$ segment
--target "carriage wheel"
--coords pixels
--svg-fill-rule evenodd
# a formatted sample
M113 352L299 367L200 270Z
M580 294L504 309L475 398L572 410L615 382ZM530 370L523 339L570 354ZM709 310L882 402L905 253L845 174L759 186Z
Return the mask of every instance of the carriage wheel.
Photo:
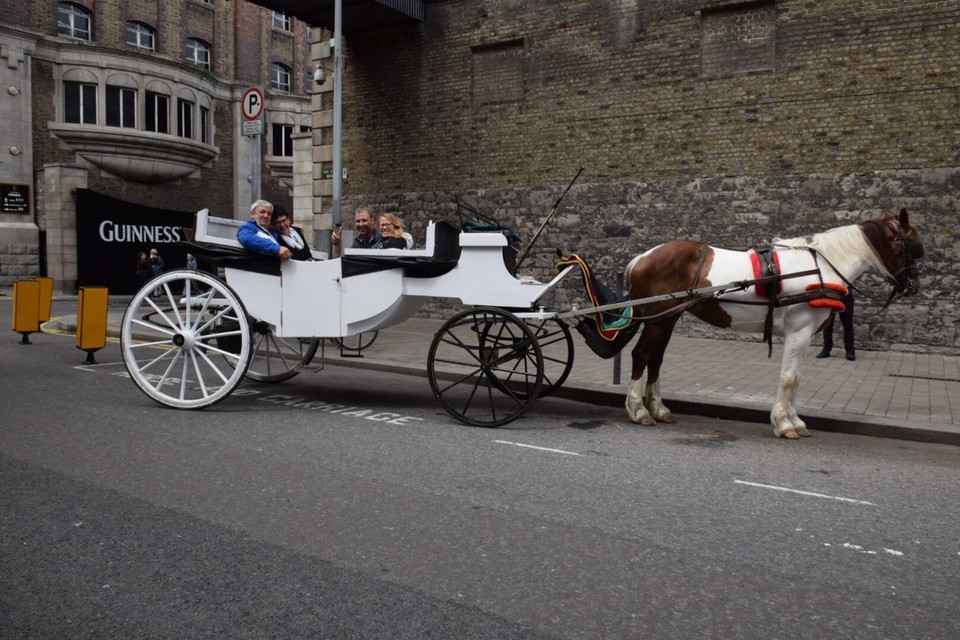
M176 408L201 408L213 405L227 397L242 380L249 364L251 350L250 327L243 304L227 285L213 276L194 270L178 270L166 273L153 280L133 297L124 315L121 336L124 363L131 378L141 390L158 403ZM156 289L162 293L155 298L151 295Z
M544 381L538 397L547 397L563 386L572 368L574 359L574 346L571 333L566 323L556 319L524 319L531 329L542 352L544 364Z
M528 325L510 313L497 309L479 308L461 312L445 323L435 335L428 354L428 376L432 391L446 411L458 420L474 426L497 427L508 423L522 415L539 394L543 381L543 357L536 338Z
M261 321L252 320L252 357L245 375L249 378L261 382L280 382L296 376L303 367L309 364L319 347L319 339L279 338L273 332L269 324Z

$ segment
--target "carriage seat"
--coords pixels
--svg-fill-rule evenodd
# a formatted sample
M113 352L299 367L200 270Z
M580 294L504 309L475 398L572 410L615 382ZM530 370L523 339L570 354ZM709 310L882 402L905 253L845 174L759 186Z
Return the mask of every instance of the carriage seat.
M342 257L342 276L347 277L389 269L402 268L404 277L428 278L443 275L454 268L460 256L459 231L452 225L444 221L430 223L427 228L425 248L421 250L389 249L377 250L369 249L345 248Z
M194 242L244 250L242 246L237 239L237 229L247 221L218 217L209 215L209 209L202 209L196 213L194 236ZM327 253L315 250L311 250L312 257L316 260L325 260L329 257Z

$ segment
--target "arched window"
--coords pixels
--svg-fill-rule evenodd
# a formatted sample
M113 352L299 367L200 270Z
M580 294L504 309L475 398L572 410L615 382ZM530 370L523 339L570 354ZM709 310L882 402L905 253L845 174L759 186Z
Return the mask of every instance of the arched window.
M139 22L131 21L127 23L126 34L126 43L140 49L153 51L155 48L155 39L154 30L146 24Z
M210 70L210 46L201 40L192 38L186 39L185 53L185 57L187 61L197 66L206 70Z
M291 73L290 68L285 65L278 63L271 63L270 80L271 88L280 91L289 93L291 89L290 80L291 82Z
M60 2L57 6L57 35L64 36L84 40L91 41L91 13L81 6L72 3L64 2Z

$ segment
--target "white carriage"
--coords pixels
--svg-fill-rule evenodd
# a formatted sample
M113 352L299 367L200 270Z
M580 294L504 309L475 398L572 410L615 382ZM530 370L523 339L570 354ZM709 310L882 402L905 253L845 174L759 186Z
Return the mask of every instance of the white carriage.
M429 223L423 250L345 250L342 258L281 262L274 256L248 254L235 239L239 221L214 217L204 210L198 212L191 252L207 262L218 266L223 278L195 270L175 270L159 276L134 295L123 318L121 343L126 368L137 386L156 402L176 408L205 408L227 398L245 377L261 382L278 382L292 377L312 361L326 338L345 338L395 325L411 317L431 298L453 298L468 306L443 324L434 337L427 355L427 372L431 388L445 410L460 421L479 426L501 426L520 416L534 400L561 387L572 365L573 347L569 330L554 311L543 310L541 302L569 271L565 270L545 284L513 276L511 260L514 254L503 231L461 232L446 222Z

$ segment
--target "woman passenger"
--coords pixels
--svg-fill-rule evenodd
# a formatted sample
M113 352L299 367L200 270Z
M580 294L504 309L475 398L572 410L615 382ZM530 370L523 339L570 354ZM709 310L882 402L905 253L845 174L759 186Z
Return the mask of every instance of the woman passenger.
M378 226L380 234L383 238L378 244L372 247L374 249L404 249L408 248L406 239L404 237L404 226L402 220L394 214L388 213L381 213L378 219Z

